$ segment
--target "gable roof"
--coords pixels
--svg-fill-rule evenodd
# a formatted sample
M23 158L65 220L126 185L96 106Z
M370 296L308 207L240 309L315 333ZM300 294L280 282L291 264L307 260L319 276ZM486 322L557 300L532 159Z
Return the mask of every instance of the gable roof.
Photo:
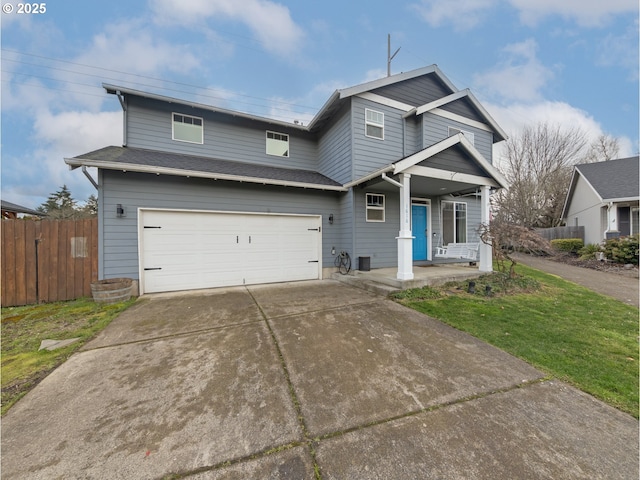
M109 146L74 158L65 158L65 162L72 168L84 166L113 170L127 171L212 179L308 188L326 190L345 191L342 185L317 172L298 169L292 169L216 159L204 157L149 150L137 148Z
M14 213L22 213L37 216L43 216L44 214L35 210L4 200L0 201L1 210Z
M576 165L573 172L563 211L563 219L566 214L575 190L578 178L582 178L593 190L602 202L609 202L635 200L640 199L640 156L635 156L620 159Z

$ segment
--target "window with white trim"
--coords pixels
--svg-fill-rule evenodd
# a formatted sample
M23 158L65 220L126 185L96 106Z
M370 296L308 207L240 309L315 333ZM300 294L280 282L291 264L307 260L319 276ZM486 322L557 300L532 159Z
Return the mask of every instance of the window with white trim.
M384 113L369 109L365 109L365 135L368 137L384 140Z
M289 135L275 132L271 131L266 131L266 154L271 155L285 157L289 157Z
M366 193L366 222L385 222L385 196L382 194Z
M458 133L462 133L469 142L473 145L474 143L474 133L449 126L448 129L448 136L452 136L458 134Z
M178 141L203 144L203 118L176 113L172 113L172 139Z
M467 203L448 201L442 201L442 242L444 246L450 243L465 243L467 240Z

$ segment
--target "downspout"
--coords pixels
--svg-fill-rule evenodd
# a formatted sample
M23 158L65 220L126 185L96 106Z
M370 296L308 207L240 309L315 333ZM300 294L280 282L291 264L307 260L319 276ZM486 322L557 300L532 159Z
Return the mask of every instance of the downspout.
M99 189L98 184L89 173L85 165L82 165L82 171L84 175L85 175L95 188L97 190Z
M402 188L403 186L401 183L387 176L384 172L381 174L381 178L385 181L386 181L399 188Z
M119 90L115 92L123 110L123 146L127 146L127 114L126 101L123 94Z

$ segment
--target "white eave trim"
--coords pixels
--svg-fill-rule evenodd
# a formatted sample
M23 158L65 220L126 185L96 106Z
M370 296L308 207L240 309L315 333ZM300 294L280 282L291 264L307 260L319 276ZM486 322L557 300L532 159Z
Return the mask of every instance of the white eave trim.
M401 102L379 95L368 92L365 92L357 95L358 97L372 102L390 107L395 109L400 110L406 113L411 111L416 108L412 105Z
M501 137L506 140L508 137L506 133L497 123L475 97L469 89L465 89L456 92L424 105L418 107L416 111L416 115L420 115L426 112L433 110L460 99L466 97L487 121L487 122L496 133Z
M470 142L465 138L463 134L459 133L443 140L394 164L393 165L393 174L395 175L404 171L433 156L446 150L456 145L460 145L497 183L501 188L507 188L508 183L506 179L494 166L490 164Z
M263 184L303 188L334 191L347 191L346 187L280 180L225 174L161 167L115 162L109 162L89 160L85 160L74 158L65 158L64 160L72 169L83 166L92 167L109 170L114 170L126 172L151 173L158 175L165 175L200 178L206 178L216 180L226 180L247 183Z

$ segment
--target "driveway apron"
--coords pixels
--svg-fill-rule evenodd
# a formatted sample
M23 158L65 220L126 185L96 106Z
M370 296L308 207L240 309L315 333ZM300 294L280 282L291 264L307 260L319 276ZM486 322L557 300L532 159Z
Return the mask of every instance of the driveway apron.
M529 365L470 336L384 298L334 281L312 281L143 297L112 324L14 406L2 420L2 479L90 478L95 479L165 478L171 475L196 479L235 478L307 479L510 478L638 478L638 421L559 381L549 379Z

